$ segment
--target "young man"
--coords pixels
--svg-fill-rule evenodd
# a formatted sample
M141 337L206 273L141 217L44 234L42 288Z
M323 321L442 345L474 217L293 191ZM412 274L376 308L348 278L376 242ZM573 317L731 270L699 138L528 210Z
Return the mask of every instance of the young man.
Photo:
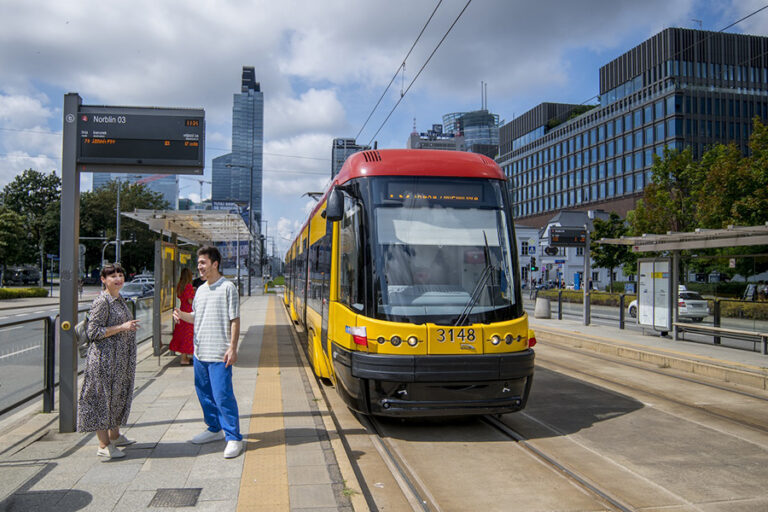
M242 452L243 444L239 426L239 412L232 385L232 367L236 362L240 324L238 291L233 283L223 277L219 270L222 255L214 246L204 246L198 250L198 271L205 282L197 289L192 307L192 313L186 313L174 308L174 321L184 320L194 324L194 356L193 361L196 390L208 429L191 439L191 443L202 444L226 438L227 444L224 453L224 458L235 458Z

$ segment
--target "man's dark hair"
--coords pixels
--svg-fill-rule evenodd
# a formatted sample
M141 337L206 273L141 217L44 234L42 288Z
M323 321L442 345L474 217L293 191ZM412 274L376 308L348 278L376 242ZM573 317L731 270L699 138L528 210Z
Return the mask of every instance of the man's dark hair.
M221 255L219 251L216 247L212 246L204 246L197 250L197 256L205 256L210 259L212 263L218 263L217 267L220 271L221 259Z

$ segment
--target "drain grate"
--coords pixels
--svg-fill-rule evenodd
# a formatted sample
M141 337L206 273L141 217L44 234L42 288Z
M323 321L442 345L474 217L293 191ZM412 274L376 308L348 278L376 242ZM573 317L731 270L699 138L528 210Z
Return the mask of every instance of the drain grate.
M148 507L168 507L172 508L187 507L195 507L199 498L202 488L160 488L156 492Z

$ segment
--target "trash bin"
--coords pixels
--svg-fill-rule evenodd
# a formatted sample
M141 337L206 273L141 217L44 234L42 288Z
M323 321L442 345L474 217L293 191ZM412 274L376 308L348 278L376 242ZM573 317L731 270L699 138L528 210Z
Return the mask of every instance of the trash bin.
M550 300L546 298L541 297L537 297L535 304L534 314L534 318L538 318L547 319L551 318L551 309Z

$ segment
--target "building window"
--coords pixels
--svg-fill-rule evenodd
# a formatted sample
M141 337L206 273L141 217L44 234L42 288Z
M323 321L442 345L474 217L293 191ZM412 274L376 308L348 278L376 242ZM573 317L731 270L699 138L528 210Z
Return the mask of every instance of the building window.
M625 188L627 193L629 193L633 192L634 188L633 187L633 177L632 175L629 175L625 176Z
M634 135L630 134L625 137L624 141L625 145L625 151L631 151L633 148L633 136Z
M633 170L633 159L632 154L628 154L624 159L625 168L625 172L629 172Z
M653 149L650 148L645 150L645 167L649 167L653 165L653 156L652 158L653 153Z
M521 255L528 255L529 247L528 248L528 243L527 241L523 241L521 244Z
M645 132L645 144L652 144L654 141L654 129L653 125L646 127Z
M636 149L640 149L643 145L643 135L642 130L637 130L639 131L634 132L634 145Z
M635 190L637 191L641 191L644 187L644 177L643 173L639 173L635 174Z
M637 151L639 152L634 153L634 166L635 170L640 170L643 166L643 156L642 151Z
M624 191L624 179L620 177L616 180L616 194L619 195L623 195Z

